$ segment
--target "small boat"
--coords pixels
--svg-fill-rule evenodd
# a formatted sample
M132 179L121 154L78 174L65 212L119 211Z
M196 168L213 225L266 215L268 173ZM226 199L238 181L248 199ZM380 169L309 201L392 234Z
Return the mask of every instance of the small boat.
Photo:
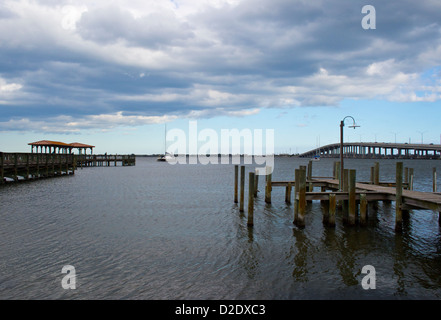
M165 162L174 160L175 159L174 155L165 151L166 149L166 136L167 128L165 124L164 139L164 154L157 158L157 161Z
M316 161L320 161L320 155L315 155L312 160Z
M161 161L165 162L174 160L175 158L173 154L166 152L165 155L161 155L161 156L157 158L157 161Z

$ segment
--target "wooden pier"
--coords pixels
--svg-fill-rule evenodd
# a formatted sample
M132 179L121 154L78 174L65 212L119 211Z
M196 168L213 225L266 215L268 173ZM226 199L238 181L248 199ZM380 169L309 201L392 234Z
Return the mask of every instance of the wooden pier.
M17 182L23 180L29 180L74 174L76 165L74 154L54 154L48 153L44 154L40 153L8 153L0 152L0 184L8 182Z
M75 174L76 167L115 166L132 166L136 164L136 155L76 155L68 153L8 153L0 152L0 184L14 182L31 180Z
M323 221L327 226L335 227L335 214L341 211L343 223L352 227L358 223L362 226L366 226L367 222L368 208L369 203L374 203L374 209L379 201L388 202L395 201L395 230L401 233L403 217L407 217L409 210L432 210L439 214L438 222L441 227L441 193L437 193L436 178L436 168L433 169L433 192L423 192L413 190L413 168L403 168L403 162L396 162L396 179L392 182L380 182L379 175L379 166L377 162L371 169L371 178L369 182L356 182L356 171L345 169L342 176L339 171L339 162L335 162L333 177L312 177L312 160L307 166L301 166L295 170L294 180L288 181L272 181L272 174L266 174L265 191L265 203L271 203L271 193L273 187L285 187L285 202L290 203L294 193L294 202L293 223L300 228L305 227L305 216L307 209L307 203L314 200L319 200L325 208L323 217ZM250 189L254 189L253 196L257 197L258 184L255 177L252 182L250 177ZM235 198L237 203L237 173L235 179ZM240 197L240 207L243 212L243 197ZM243 178L246 174L243 165L241 171ZM254 209L249 206L249 210L254 217ZM244 188L244 182L241 181L241 188ZM314 191L314 188L320 188L320 191ZM237 165L234 172L238 171ZM291 191L294 186L294 192Z
M76 163L77 167L106 166L106 167L113 166L119 166L117 165L126 166L134 166L136 163L136 157L134 154L130 155L109 155L106 154L102 155L76 155Z

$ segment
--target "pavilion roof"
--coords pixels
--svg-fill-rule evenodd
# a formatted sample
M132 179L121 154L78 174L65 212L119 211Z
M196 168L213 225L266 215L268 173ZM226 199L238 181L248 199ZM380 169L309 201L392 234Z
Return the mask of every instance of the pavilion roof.
M67 147L70 145L65 143L57 141L41 140L42 141L33 142L28 144L28 145L39 146L62 146Z
M95 146L85 144L76 142L68 144L66 143L57 141L41 140L42 141L31 142L33 143L28 143L28 145L37 146L52 146L70 148L94 148Z
M76 148L94 148L95 146L85 144L76 142L72 143L70 143L69 146Z

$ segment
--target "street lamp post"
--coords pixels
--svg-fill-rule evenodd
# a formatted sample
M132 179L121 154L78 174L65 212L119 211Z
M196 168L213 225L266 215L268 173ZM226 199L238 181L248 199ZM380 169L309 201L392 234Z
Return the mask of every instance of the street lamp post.
M346 118L350 118L353 120L353 124L348 128L352 128L361 127L358 125L356 125L355 119L351 116L346 116L340 123L340 178L339 185L340 191L343 191L343 185L342 180L344 168L343 155L343 132L344 122Z

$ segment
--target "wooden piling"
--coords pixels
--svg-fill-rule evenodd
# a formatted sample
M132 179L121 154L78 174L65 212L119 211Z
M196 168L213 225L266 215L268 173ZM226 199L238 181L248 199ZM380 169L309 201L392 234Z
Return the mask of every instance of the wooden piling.
M267 167L266 175L266 179L265 198L265 202L267 203L271 203L271 199L272 183L272 178L271 167Z
M300 173L300 169L295 169L295 175L294 194L294 218L293 223L296 224L297 224L298 218L298 203L299 205L298 195L300 183L300 177L299 179Z
M239 176L238 178L239 170L238 165L235 165L234 176L234 203L238 203L238 182Z
M298 206L298 217L296 225L299 227L303 228L305 225L306 200L306 170L302 168L299 172L299 190L298 195L299 199Z
M311 180L312 180L312 168L313 162L314 161L310 160L307 167L307 178L308 184L307 188L308 192L312 192L313 190L313 184Z
M244 211L244 197L245 179L245 166L241 166L240 184L240 204L239 211L242 212Z
M413 168L409 168L409 185L408 189L411 190L413 190L414 174L414 170Z
M288 182L288 185L286 186L285 197L285 202L288 204L292 203L291 202L291 198L292 186L291 182Z
M328 226L333 227L335 226L335 222L336 204L336 195L334 194L330 194L329 197L329 209Z
M351 169L349 172L348 190L349 194L348 213L348 221L349 225L355 225L356 213L356 170Z
M360 194L360 224L361 226L365 226L367 225L368 203L366 196L366 194Z
M254 204L254 192L255 188L254 187L255 177L255 173L253 172L249 172L249 183L248 202L248 218L247 225L251 227L252 225L253 227L253 222Z
M254 189L254 197L257 197L258 193L258 184L259 177L258 173L257 175L258 171L259 170L255 169L255 174Z
M341 207L343 214L342 219L343 217L343 223L347 223L348 222L349 200L339 200L337 204L337 207ZM342 191L345 192L349 192L349 169L343 169L343 174Z
M432 171L433 187L433 192L437 192L437 178L436 167L434 167Z
M375 185L379 185L380 183L380 166L379 162L375 162L374 167L374 183Z
M403 163L401 162L397 162L396 165L396 204L395 225L395 231L397 232L401 232L402 230L402 207L401 209L402 201L402 196L403 190L402 186L403 174Z
M409 169L410 168L406 167L404 169L404 182L406 185L406 189L409 189Z

